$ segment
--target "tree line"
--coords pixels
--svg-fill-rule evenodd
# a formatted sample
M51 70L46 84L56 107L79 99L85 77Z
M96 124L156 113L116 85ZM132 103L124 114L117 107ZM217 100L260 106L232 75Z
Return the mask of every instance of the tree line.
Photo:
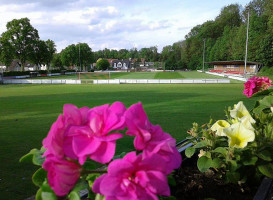
M133 59L138 62L142 61L151 62L165 62L165 69L196 69L201 68L203 59L203 52L205 49L205 61L244 60L245 53L245 49L247 18L247 13L250 13L248 53L248 60L260 62L266 66L273 66L273 0L253 0L244 8L238 4L232 4L222 8L220 14L214 19L193 27L189 33L185 36L185 39L163 47L162 52L159 54L157 46L146 47L139 50L136 48L115 50L106 48L105 49L93 52L87 43L72 44L68 46L59 53L56 53L56 48L55 43L51 40L44 41L39 39L38 31L32 27L28 18L15 19L7 23L7 31L3 33L0 38L0 61L8 65L11 63L12 59L19 59L23 70L24 64L28 61L38 65L45 64L57 68L62 68L66 66L78 66L78 70L87 70L89 66L100 58L111 59Z

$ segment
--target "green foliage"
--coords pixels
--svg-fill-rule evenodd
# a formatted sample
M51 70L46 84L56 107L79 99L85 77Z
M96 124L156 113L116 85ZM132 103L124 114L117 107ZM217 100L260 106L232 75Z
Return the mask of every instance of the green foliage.
M101 70L105 70L109 68L110 66L110 64L107 59L101 59L101 58L97 60L96 65L96 69Z
M56 200L58 199L54 192L50 187L51 186L49 186L47 181L44 181L42 185L38 191L37 191L35 199L38 200Z
M253 177L257 177L266 176L272 178L273 176L273 166L272 162L273 158L273 106L273 92L270 88L266 93L260 94L263 98L257 101L254 107L250 113L244 107L238 108L238 103L233 109L229 107L226 113L226 122L229 126L221 126L217 123L212 124L213 120L201 127L200 127L195 122L192 129L188 133L190 134L189 141L192 142L193 146L187 149L185 153L187 157L192 157L195 152L197 152L199 157L197 161L197 166L201 173L211 169L226 181L232 183L245 182L253 179ZM250 130L255 139L247 142L245 146L235 145L232 141L236 141L235 137L241 138L237 142L242 142L246 130ZM234 130L239 123L247 129L238 130L234 131L235 135L232 136L228 130ZM235 115L236 111L239 113ZM221 130L223 132L217 132Z
M41 187L46 179L47 175L47 171L46 171L42 168L40 168L33 174L32 179L33 182L36 186Z
M13 48L8 47L7 49L3 49L4 51L13 51L12 55L13 55L20 60L22 68L21 68L23 72L24 68L24 64L25 64L27 59L32 58L35 53L34 48L35 50L35 44L39 41L39 37L38 32L35 28L32 27L28 18L23 18L19 19L14 19L11 21L7 23L6 28L7 26L7 31L1 34L2 38L1 41L4 41L4 47L6 43L10 43L7 45L12 47ZM6 56L8 52L5 53Z
M87 71L86 67L95 62L94 57L92 50L88 45L87 43L78 43L75 48L79 55L77 60L76 63L77 66L80 66L80 71Z
M33 164L38 166L42 166L43 162L44 162L45 158L42 157L42 156L45 151L46 150L42 147L40 150L36 149L32 149L29 153L20 158L20 162L32 161Z
M8 71L10 72L5 72L3 73L4 77L13 76L18 76L29 75L30 73L30 71L23 71L25 72L17 71Z

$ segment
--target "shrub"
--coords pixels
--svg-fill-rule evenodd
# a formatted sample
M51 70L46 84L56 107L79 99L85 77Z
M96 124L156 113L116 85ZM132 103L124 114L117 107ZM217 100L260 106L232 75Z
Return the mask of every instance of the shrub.
M30 71L10 71L8 72L4 72L3 75L4 77L13 76L18 76L29 75L30 73Z

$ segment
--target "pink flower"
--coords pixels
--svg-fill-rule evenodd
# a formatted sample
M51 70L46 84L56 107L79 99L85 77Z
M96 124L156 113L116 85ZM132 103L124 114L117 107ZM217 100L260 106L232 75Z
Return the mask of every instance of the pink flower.
M109 165L108 169L108 173L103 175L97 179L95 181L92 189L95 193L99 193L107 197L106 199L120 200L124 200L128 199L133 200L158 200L157 195L170 196L170 191L166 175L164 173L166 167L166 163L156 155L143 159L142 155L137 156L135 152L131 152L126 155L123 159L119 159L115 160Z
M101 163L106 163L110 161L113 157L115 153L116 140L124 136L120 133L109 133L115 130L121 130L125 128L125 122L124 113L126 109L124 105L120 102L114 102L111 106L107 105L103 105L92 109L88 112L87 123L86 125L77 127L73 126L68 130L67 145L72 144L73 151L78 158L80 165L84 163L87 157Z
M244 89L243 94L244 94L249 98L254 94L260 91L266 90L267 88L271 86L272 81L267 77L257 77L255 76L251 78L245 83L244 82L245 87L245 91Z
M59 115L58 119L53 123L47 137L43 140L43 145L47 150L44 155L45 156L52 154L61 159L65 156L69 157L73 159L77 159L71 148L68 149L64 147L65 145L65 140L67 133L71 126L80 126L86 124L87 124L87 114L90 109L88 107L84 107L79 109L75 106L71 104L65 104L63 108L63 115Z
M261 79L262 85L261 86L263 90L267 89L268 88L271 86L272 80L271 80L267 77L262 77Z
M176 150L176 143L175 139L170 136L169 134L164 132L159 125L153 125L150 123L141 103L138 103L131 106L125 113L126 122L128 129L126 134L135 136L134 143L135 149L143 151L143 157L149 157L154 154L160 155L163 160L170 166L166 169L166 174L168 174L174 169L178 168L182 161L180 153Z
M120 130L125 128L125 119L123 115L126 109L124 105L120 102L116 102L111 105L112 106L106 105L99 106L92 109L85 107L78 109L76 106L69 104L64 105L64 113L58 117L57 121L52 126L47 137L43 141L43 145L47 150L44 155L45 156L52 154L60 159L67 158L78 160L80 164L84 164L87 157L101 163L108 163L113 157L115 152L116 140L122 137L122 134L118 133L109 133L115 130Z
M129 130L125 133L128 135L135 136L134 143L135 148L138 150L143 150L146 146L152 139L153 138L157 136L161 137L161 135L156 135L156 130L160 128L159 126L155 126L150 123L141 103L140 102L138 103L133 105L125 112L126 124Z
M173 170L179 168L181 164L182 160L181 156L177 149L176 148L176 143L175 139L170 136L168 136L168 138L159 142L151 142L143 151L143 156L144 158L149 157L155 154L159 155L160 159L164 160L168 167L167 167L165 172L166 174L170 174Z
M48 171L48 182L51 188L52 188L56 195L61 196L63 196L69 193L69 191L73 188L80 176L80 166L70 161L58 159L57 157L50 155L52 156L48 156L43 164L43 168Z

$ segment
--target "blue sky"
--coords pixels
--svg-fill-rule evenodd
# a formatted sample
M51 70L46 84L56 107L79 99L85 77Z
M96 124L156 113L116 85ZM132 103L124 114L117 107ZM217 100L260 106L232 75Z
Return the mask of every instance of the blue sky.
M0 0L0 33L6 31L6 23L14 18L19 19L19 18L28 17L31 23L39 32L40 38L44 40L50 39L54 41L59 52L68 45L80 42L88 43L91 48L95 51L103 48L116 49L124 48L129 49L135 47L139 49L143 47L158 46L159 51L165 46L184 39L184 37L191 29L191 28L208 20L212 20L218 15L223 7L234 3L238 3L244 7L251 0L163 0L88 0Z

